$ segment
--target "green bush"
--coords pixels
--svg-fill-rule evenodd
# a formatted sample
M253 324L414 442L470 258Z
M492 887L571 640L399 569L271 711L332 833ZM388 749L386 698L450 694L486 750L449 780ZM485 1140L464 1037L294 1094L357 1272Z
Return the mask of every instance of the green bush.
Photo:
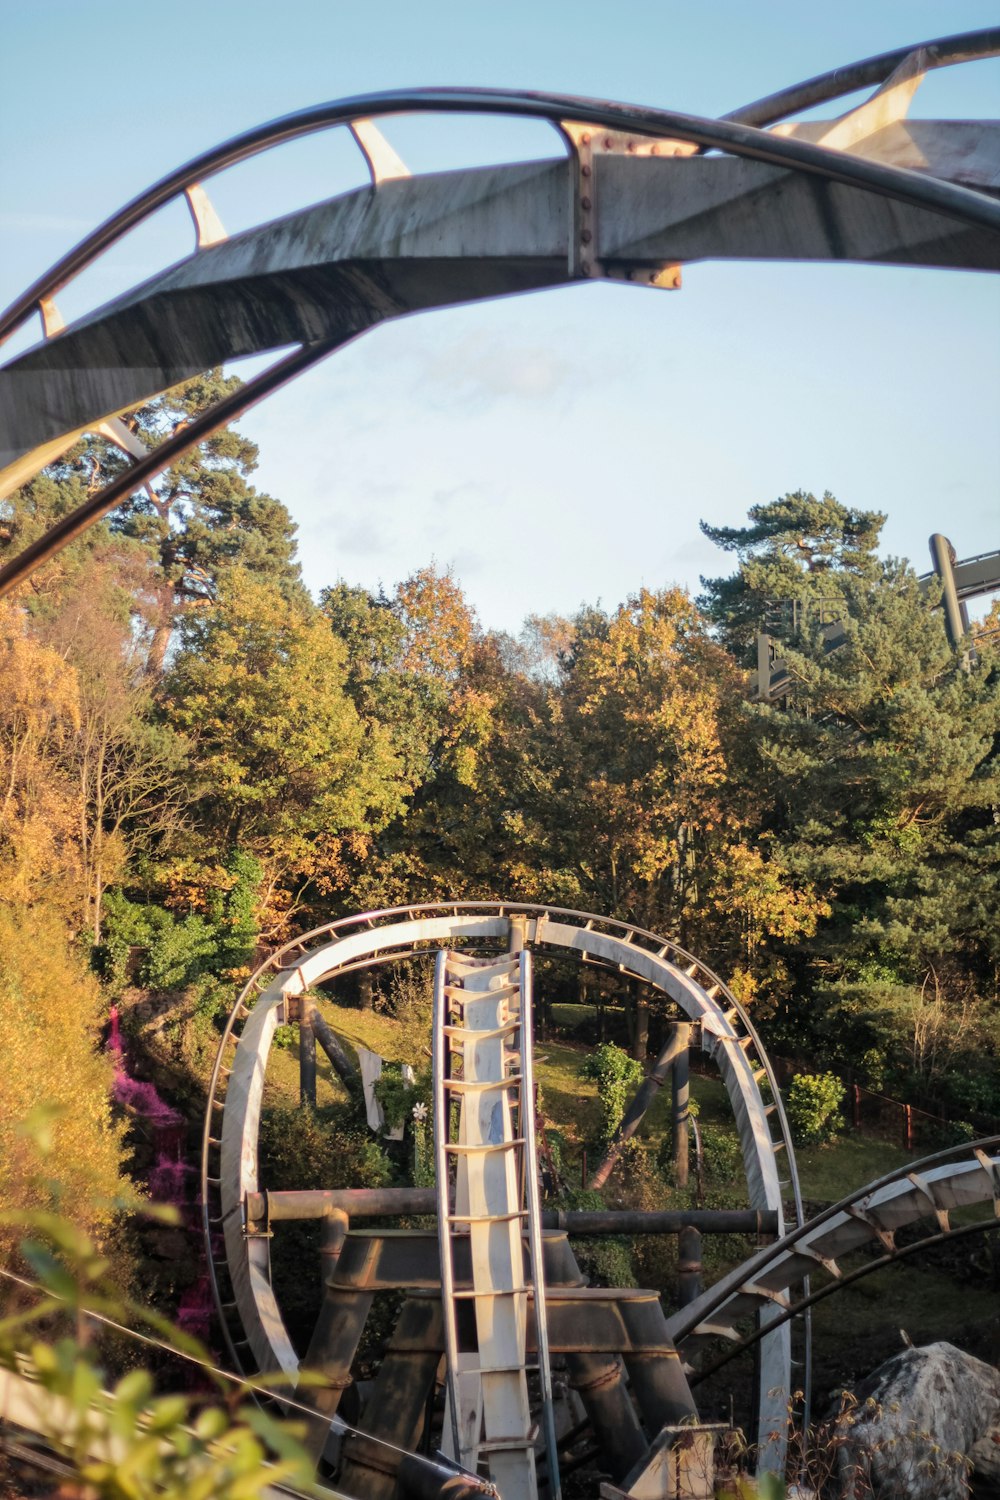
M141 983L150 989L173 990L182 988L212 968L217 952L217 935L214 927L199 915L189 915L179 920L168 913L156 910L158 917L166 917L166 921L156 920L156 931L138 975Z
M385 1062L381 1076L374 1084L374 1094L383 1111L387 1129L393 1129L401 1125L410 1125L414 1106L422 1103L429 1113L432 1108L432 1082L430 1066L417 1071L413 1083L407 1083L403 1077L401 1063Z
M632 1244L627 1237L602 1235L591 1238L574 1236L572 1248L578 1264L591 1285L610 1287L634 1287L636 1283L632 1260ZM604 1211L608 1206L605 1197L598 1191L586 1189L564 1191L559 1200L560 1208Z
M794 1076L786 1092L785 1108L794 1140L797 1145L819 1144L833 1139L845 1123L839 1111L846 1092L843 1083L832 1073L818 1074L798 1074Z
M384 1186L392 1177L390 1163L352 1105L336 1105L301 1111L297 1106L274 1105L263 1110L260 1131L261 1176L272 1188L336 1188Z
M238 849L227 858L225 869L233 880L228 889L216 891L208 913L216 930L215 968L218 972L241 976L252 964L258 939L258 924L257 913L263 870L261 863L255 856Z
M121 892L110 892L105 900L103 941L93 949L92 966L113 991L120 991L128 981L129 958L134 949L145 950L135 976L139 983L153 989L174 990L183 988L216 967L220 938L215 925L203 916L192 914L180 918L161 907L130 902Z
M643 1078L642 1065L614 1043L603 1043L585 1061L581 1070L583 1076L597 1082L601 1117L601 1140L605 1145L611 1141L621 1123L630 1094Z

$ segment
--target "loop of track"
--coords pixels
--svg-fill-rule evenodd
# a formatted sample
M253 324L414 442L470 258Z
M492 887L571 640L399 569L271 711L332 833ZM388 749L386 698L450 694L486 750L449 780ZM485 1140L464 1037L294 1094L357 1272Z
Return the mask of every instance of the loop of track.
M452 902L415 904L339 919L292 939L261 964L244 987L229 1016L221 1038L209 1088L201 1157L201 1198L204 1234L211 1286L227 1348L238 1370L251 1375L249 1345L239 1324L223 1246L219 1154L228 1062L254 1000L281 972L294 971L306 955L329 940L425 917L473 914L499 916L522 915L541 923L534 948L545 949L544 923L549 918L577 926L581 932L605 933L677 966L723 1007L725 1016L759 1083L766 1083L772 1096L767 1108L773 1155L783 1154L784 1184L789 1191L789 1219L797 1229L804 1223L802 1200L788 1123L773 1070L758 1035L744 1008L716 973L684 948L637 925L552 906L503 902ZM337 974L403 960L422 950L420 943L375 952L337 970ZM722 1041L704 1034L702 1048L712 1055ZM626 977L636 973L624 963L612 966ZM598 956L582 953L587 961L609 968Z

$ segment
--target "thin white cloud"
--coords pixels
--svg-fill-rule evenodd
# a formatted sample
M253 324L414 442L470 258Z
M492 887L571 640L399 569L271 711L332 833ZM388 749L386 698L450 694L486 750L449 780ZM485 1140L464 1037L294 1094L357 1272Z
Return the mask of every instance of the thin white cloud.
M569 397L581 383L578 368L550 346L526 344L469 334L429 354L420 379L442 404L453 405L457 400L476 408L488 407L500 399L531 403Z

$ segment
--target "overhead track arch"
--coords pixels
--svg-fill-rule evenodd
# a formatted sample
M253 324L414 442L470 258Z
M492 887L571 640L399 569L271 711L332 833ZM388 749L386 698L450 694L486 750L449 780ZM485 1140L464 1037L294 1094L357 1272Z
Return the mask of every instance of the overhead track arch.
M993 122L920 122L919 142L900 130L913 88L926 69L1000 53L1000 29L898 50L808 82L721 120L560 95L492 90L430 89L367 95L305 110L249 131L196 158L133 200L40 278L0 318L0 339L40 311L50 337L0 370L0 494L11 492L86 430L105 425L137 459L133 467L0 570L0 594L205 436L364 330L410 311L606 277L655 286L676 286L678 263L707 258L855 260L1000 269L1000 132ZM203 179L272 146L337 125L352 125L372 168L373 185L226 240L203 191ZM563 134L566 154L547 160L415 177L399 176L401 164L380 170L371 121L401 112L481 113L549 121ZM52 300L64 285L137 224L178 195L186 194L198 229L195 255L65 329ZM115 424L118 415L217 362L292 345L299 348L145 457ZM822 131L815 122L762 130L788 112L873 82L883 85L877 97Z

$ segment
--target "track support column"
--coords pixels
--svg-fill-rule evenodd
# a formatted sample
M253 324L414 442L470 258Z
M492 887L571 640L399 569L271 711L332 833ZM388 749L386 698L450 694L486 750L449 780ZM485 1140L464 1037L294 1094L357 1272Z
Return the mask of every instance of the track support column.
M316 1067L316 1041L314 1028L304 1009L299 1021L299 1062L300 1084L300 1105L315 1109L317 1096Z

